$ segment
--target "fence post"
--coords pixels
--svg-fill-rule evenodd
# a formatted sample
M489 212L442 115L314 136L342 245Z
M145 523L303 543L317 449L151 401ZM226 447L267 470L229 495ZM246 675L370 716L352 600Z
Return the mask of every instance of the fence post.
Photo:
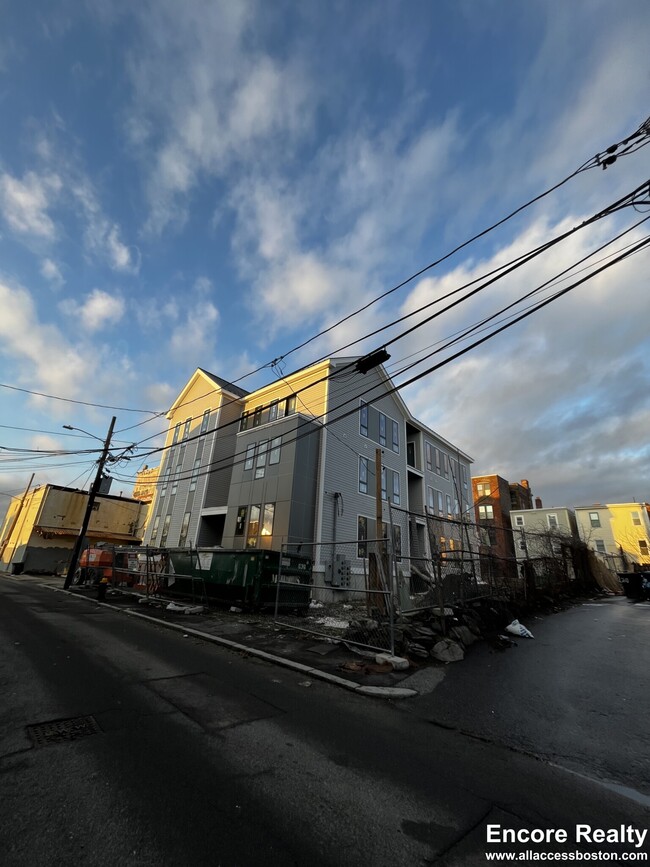
M278 616L279 605L280 587L282 571L282 564L284 544L280 546L278 569L277 574L276 595L274 613L274 621L277 622Z

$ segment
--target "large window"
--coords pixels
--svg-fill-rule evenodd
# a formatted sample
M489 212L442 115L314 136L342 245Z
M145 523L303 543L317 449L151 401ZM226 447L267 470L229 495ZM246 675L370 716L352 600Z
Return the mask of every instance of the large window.
M262 422L262 417L263 407L258 407L254 409L253 418L253 427L259 426Z
M379 444L385 446L387 442L386 435L386 416L380 412L379 415Z
M631 514L632 524L637 526L641 526L641 521L639 512L637 511L632 511Z
M434 448L435 462L435 472L439 475L441 475L441 453L438 448Z
M189 435L190 431L192 418L190 417L185 420L183 432L183 439L187 439Z
M152 528L151 543L154 543L157 537L159 528L160 520L160 515L157 515L154 520L153 526Z
M174 430L172 442L172 444L176 444L177 443L179 438L181 425L180 422L175 425Z
M277 400L271 403L269 407L269 421L274 421L278 418L279 406L279 401Z
M400 478L399 473L393 471L393 482L392 501L394 505L400 505L401 498L400 487Z
M161 497L164 497L166 495L171 471L171 464L169 458L163 474L161 488Z
M479 505L479 517L482 519L494 519L493 505Z
M200 431L201 434L205 434L208 430L210 419L210 415L211 409L206 409L203 414Z
M447 454L443 452L442 455L443 473L445 478L449 479L449 458Z
M189 490L192 491L196 490L199 473L201 459L197 458L194 462L190 483Z
M461 475L463 487L466 489L468 488L468 475L467 468L466 466L461 464Z
M368 524L367 517L359 515L357 523L357 535L358 543L357 558L367 558L367 552Z
M254 478L259 479L264 477L267 458L268 440L264 440L259 443Z
M477 497L480 498L490 496L491 490L490 483L477 483L476 487Z
M428 442L425 442L425 455L426 469L431 472L433 472L434 468L433 449L432 445Z
M600 528L601 526L600 516L598 512L590 512L589 515L590 524L592 528Z
M162 548L166 546L169 530L171 518L171 514L167 514L164 519L163 527L162 532L160 544Z
M238 509L236 519L234 535L237 536L243 536L245 531L246 525L246 521L248 510L247 506L240 506Z
M256 448L255 444L249 444L246 449L245 459L244 464L244 470L250 470L254 467L255 448Z
M180 473L180 466L177 466L174 472L172 480L171 494L172 496L177 493Z
M274 465L280 463L282 436L275 438L271 440L269 456L269 465Z
M606 554L606 546L604 540L600 539L596 539L595 542L596 547L596 551L601 554Z
M247 540L247 547L257 547L259 529L261 506L259 505L251 505L250 510L250 517L248 525Z
M638 542L640 553L643 557L645 559L648 557L649 549L647 541L643 539L639 539Z
M515 523L516 527L524 527L525 522L524 517L525 516L520 515L516 515L515 518Z
M435 492L433 488L427 485L427 506L430 510L434 511L436 507L435 500Z
M250 423L250 413L245 410L242 414L240 421L240 431L245 431L249 429Z
M443 495L441 491L437 491L437 497L438 511L441 516L444 512L443 499Z
M398 454L400 450L399 433L399 426L396 421L392 421L392 450Z
M447 515L451 517L452 515L452 505L451 496L447 494L446 497L446 511Z
M274 503L268 503L264 505L261 533L262 536L272 536L273 532L274 515L275 505Z
M188 511L184 514L182 522L179 539L179 546L184 547L187 537L190 519L191 517L191 513L192 512Z
M360 456L359 461L359 493L368 494L368 485L369 465L368 458Z
M556 514L547 514L547 520L548 526L550 530L554 530L558 528L558 520Z
M365 437L368 437L368 406L365 402L361 401L360 404L359 418L360 420L360 434Z
M387 500L387 470L384 466L381 471L381 494L382 500Z

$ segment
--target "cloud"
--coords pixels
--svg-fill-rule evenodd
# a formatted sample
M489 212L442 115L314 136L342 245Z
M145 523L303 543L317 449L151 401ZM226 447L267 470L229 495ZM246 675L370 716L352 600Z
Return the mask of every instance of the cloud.
M648 448L646 423L650 412L650 365L647 360L647 328L637 313L643 303L647 253L642 253L615 266L494 339L423 379L406 391L405 398L417 416L475 457L474 474L495 472L511 480L528 477L533 488L550 505L574 505L597 497L603 501L626 501L633 497L646 498ZM578 259L614 233L613 225L605 224L570 239L517 276L497 285L480 297L416 331L393 356L395 365L403 355L436 345L444 337L490 313ZM533 245L542 236L563 228L536 222L507 248L470 268L460 266L445 277L424 279L412 291L403 308L407 310L436 297ZM446 357L444 352L399 378L414 374ZM630 236L615 246L630 242Z
M0 206L5 219L14 231L50 240L56 236L55 224L47 212L61 191L62 181L57 174L39 175L31 171L26 173L22 181L6 173L0 175Z
M54 288L60 288L65 282L58 265L52 259L46 258L42 262L40 272L44 278L53 284Z
M229 178L234 166L246 166L250 160L265 164L282 157L310 126L313 111L306 71L297 57L281 60L264 50L257 38L257 3L240 0L188 0L181 15L173 0L141 4L135 18L138 30L137 49L132 50L127 66L133 90L132 105L123 124L147 174L146 187L150 210L145 229L156 234L169 225L183 225L191 195L202 179ZM170 58L173 58L174 75L170 75Z
M72 194L80 208L85 222L84 237L86 248L96 256L105 260L114 271L130 274L137 274L140 267L140 253L136 246L128 246L122 241L120 226L105 216L96 193L89 179L77 172L76 176L70 186Z
M216 328L219 318L219 313L216 307L209 301L197 301L191 305L184 319L173 330L171 335L170 346L172 352L177 358L185 360L196 359L197 366L206 357L212 353L216 338Z
M125 313L126 306L124 301L120 296L112 295L102 290L95 288L81 304L69 298L60 304L60 308L71 318L78 318L82 329L87 333L93 333L107 328L119 322Z

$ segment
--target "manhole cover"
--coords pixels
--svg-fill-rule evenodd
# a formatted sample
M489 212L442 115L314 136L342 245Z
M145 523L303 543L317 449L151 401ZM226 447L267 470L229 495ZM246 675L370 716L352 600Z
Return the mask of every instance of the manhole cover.
M82 716L73 718L56 720L38 724L25 726L27 733L37 747L49 744L75 740L79 738L101 732L101 728L92 716Z

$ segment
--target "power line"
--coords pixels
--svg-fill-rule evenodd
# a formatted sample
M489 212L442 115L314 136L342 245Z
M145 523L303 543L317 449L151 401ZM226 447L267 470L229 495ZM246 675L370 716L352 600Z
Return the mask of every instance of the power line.
M539 302L487 335L407 380L386 390L380 382L366 391L355 395L337 406L336 412L352 402L356 402L363 397L367 397L378 389L382 388L381 396L387 396L403 389L449 363L514 325L621 261L640 251L650 244L650 237L646 237L608 262L595 269L587 275L549 297ZM246 460L243 451L239 461L232 460L237 454L228 458L223 458L205 465L204 472L197 473L193 471L175 477L175 481L186 480L195 476L198 478L216 471L233 466ZM342 414L323 422L318 429L328 427L359 411L357 404ZM313 428L282 443L289 444L315 432ZM303 421L296 427L303 427L324 418L326 414ZM169 479L160 479L154 484L163 486ZM399 375L416 365L410 365L396 375ZM152 450L151 454L165 449Z
M141 409L113 406L62 397L19 387L8 384L0 383L0 387L14 391L42 397L53 400L91 407L115 410L126 412L145 413L153 415L160 415L154 411Z

